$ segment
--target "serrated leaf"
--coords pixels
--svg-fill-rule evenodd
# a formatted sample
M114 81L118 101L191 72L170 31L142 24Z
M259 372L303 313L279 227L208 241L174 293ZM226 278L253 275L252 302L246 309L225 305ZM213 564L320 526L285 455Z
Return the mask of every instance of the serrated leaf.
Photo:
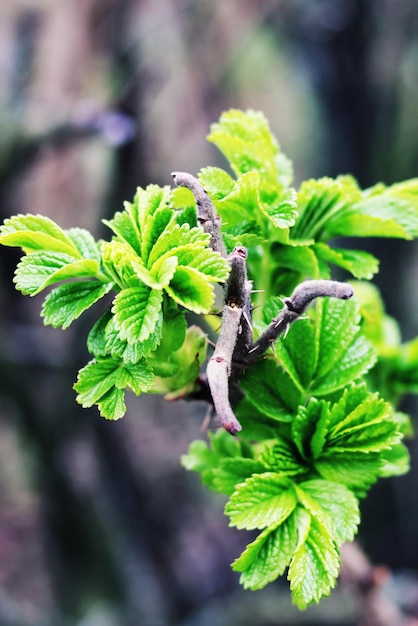
M339 363L356 336L359 330L359 319L358 304L353 300L341 300L334 298L325 298L319 303L318 328L318 359L315 374L317 378L323 377L329 372L334 370L335 366Z
M131 366L109 357L104 359L94 360L80 370L77 381L74 386L77 393L77 401L85 408L97 403L105 411L101 414L108 419L117 419L123 416L119 413L123 405L123 398L121 393L117 393L114 389L121 390L127 388L131 389L136 395L149 390L153 382L153 373L143 362ZM113 406L115 413L111 412Z
M324 396L344 387L353 381L364 375L376 362L377 355L372 345L364 336L359 335L349 347L342 358L334 367L330 372L323 377L318 379L312 387L312 392L317 396Z
M242 483L248 478L255 474L264 473L267 468L260 461L250 458L237 457L237 458L221 458L213 471L213 475L212 486L213 490L229 496L233 494L237 486Z
M333 221L331 228L332 235L363 236L397 237L407 239L411 239L418 235L418 205L416 189L416 184L413 180L387 187L381 184L364 192L361 197L348 213Z
M79 251L74 245L70 237L54 222L45 216L26 214L27 215L19 214L6 219L0 229L0 243L7 246L17 247L21 247L25 252L30 253L42 250L52 252L59 252L76 258L80 257Z
M292 422L292 438L301 456L308 461L317 458L320 454L325 444L326 438L329 415L329 403L311 398L306 406L299 406L296 416Z
M335 234L333 227L335 219L342 219L350 209L353 204L361 199L361 192L355 180L348 176L341 176L335 179L325 177L317 180L309 180L302 183L297 196L297 205L300 216L291 232L292 239L305 239L326 240Z
M125 394L123 389L112 387L97 403L97 405L101 416L107 419L116 420L122 418L126 412L126 407L124 398Z
M227 504L224 512L230 517L230 525L248 529L263 528L284 521L293 511L297 503L296 495L290 481L272 472L254 475L243 483L239 485Z
M370 280L378 272L379 266L379 261L374 256L367 252L360 250L347 250L340 248L332 248L323 243L319 243L312 247L320 259L338 266L350 272L356 279L366 279Z
M138 261L138 255L131 246L124 242L112 240L111 242L104 242L102 246L102 259L105 270L112 278L118 286L122 289L130 286L133 280L138 282L133 265Z
M384 450L382 454L382 466L380 472L380 476L385 477L405 475L410 469L410 458L409 451L403 443L394 444L389 450Z
M208 140L216 145L226 157L237 176L253 170L260 172L266 181L277 184L284 175L284 180L290 184L289 177L290 168L287 160L280 159L279 146L269 127L268 121L262 113L253 110L241 111L233 109L222 114L219 122L212 125Z
M17 289L25 295L36 295L47 287L67 279L78 278L94 278L99 275L99 270L98 263L93 260L79 260L66 254L59 252L51 252L44 251L40 252L35 252L22 258L17 267L14 280Z
M295 409L300 399L300 393L295 387L288 375L271 359L263 359L256 363L252 368L248 369L245 376L242 380L242 387L247 397L258 410L268 416L281 421L292 421Z
M311 385L316 366L317 352L314 328L310 319L302 319L293 324L286 338L276 343L275 350L277 356L279 360L300 392L304 393Z
M265 468L270 471L274 471L281 475L294 476L307 472L307 468L298 454L298 452L292 442L277 438L272 444L266 446L260 456L260 462L264 464Z
M207 345L207 336L201 329L196 326L192 326L187 329L184 341L180 348L173 352L169 360L169 366L175 366L175 374L167 376L165 371L161 377L161 365L156 364L156 359L159 360L158 352L147 359L149 363L156 371L157 375L151 392L164 394L167 399L174 399L185 396L190 393L195 389L196 384L202 364L206 357Z
M148 357L150 353L155 352L161 340L162 328L162 321L161 316L158 320L152 333L144 341L136 341L132 343L128 343L127 339L122 339L119 331L116 326L115 318L111 317L105 329L105 354L109 354L116 359L122 359L124 363L130 363L135 364L143 358Z
M174 301L197 314L204 313L209 313L214 303L215 297L212 284L208 282L204 274L193 268L182 266L177 267L173 278L170 283L166 288L167 292Z
M103 220L103 223L110 228L117 237L117 238L120 243L124 242L128 244L136 253L139 257L141 254L141 235L138 226L132 218L127 209L124 212L116 212L112 220Z
M230 194L235 185L235 180L224 170L220 168L211 166L201 169L198 175L198 179L207 192L212 196L214 200L219 200Z
M200 248L204 248L208 247L210 240L210 235L205 233L199 227L192 228L187 224L178 225L173 223L170 227L165 229L155 243L149 255L147 262L147 266L151 269L156 262L160 263L168 256L178 256L184 247L192 245L196 251Z
M323 596L327 596L335 585L339 570L339 554L325 527L315 517L311 517L309 530L304 541L300 542L291 562L288 574L293 601L302 609L314 602L319 602Z
M383 400L378 398L377 394L367 393L359 404L353 405L358 396L357 389L347 389L340 401L334 405L329 414L329 422L325 448L339 449L354 452L362 452L381 451L390 447L399 441L400 435L396 421L392 417L392 408Z
M242 555L232 563L232 570L242 572L240 581L244 588L255 590L263 588L283 573L290 562L298 542L298 535L293 512L285 521L275 526L266 529L258 535L255 541L248 545Z
M377 452L361 453L349 453L346 451L338 451L330 449L329 452L322 454L315 462L315 468L324 479L334 482L343 484L356 492L359 497L364 495L380 474L382 463L382 458L381 454Z
M126 340L129 344L146 341L155 330L158 323L162 317L162 290L151 289L144 285L138 284L137 286L128 288L121 291L116 297L113 304L112 311L115 316L115 321L116 327L119 332L121 339Z
M299 501L311 515L320 521L325 527L331 538L338 546L347 541L352 541L357 531L360 520L359 508L357 499L351 491L343 485L337 483L319 479L315 479L303 482L296 486L296 490Z
M81 228L71 228L65 232L78 251L82 258L95 260L99 265L101 261L101 257L97 242L88 230Z
M46 298L42 308L41 315L44 319L44 323L56 327L68 328L72 322L91 306L109 292L112 287L112 283L104 284L97 281L78 281L62 285L54 289Z
M112 318L111 309L107 309L99 318L95 323L88 334L87 343L87 348L90 354L96 357L104 357L108 352L106 345L106 338L105 334L106 328Z

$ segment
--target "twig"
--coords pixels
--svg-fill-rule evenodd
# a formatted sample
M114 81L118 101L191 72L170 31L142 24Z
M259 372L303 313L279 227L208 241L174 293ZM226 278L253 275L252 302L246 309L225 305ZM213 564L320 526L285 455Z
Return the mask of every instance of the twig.
M231 266L231 271L225 289L225 306L223 312L221 329L213 355L207 365L207 377L215 409L222 424L231 434L235 434L241 430L241 426L235 416L230 405L229 394L229 381L232 359L238 338L243 335L243 314L249 303L250 284L247 280L246 267L246 261L247 253L245 248L237 246L228 258Z
M249 346L247 353L238 354L234 355L234 365L247 367L254 364L262 354L264 354L274 343L282 333L287 332L291 324L301 316L312 301L318 297L333 297L341 299L348 299L352 297L353 293L353 289L349 284L336 281L324 280L310 280L304 282L297 286L291 296L283 300L284 306L280 312L272 321L256 342Z
M194 195L197 207L197 220L203 230L211 235L211 248L220 253L222 257L227 258L227 252L221 233L221 220L207 192L195 177L185 172L172 172L171 176L177 186L188 188Z

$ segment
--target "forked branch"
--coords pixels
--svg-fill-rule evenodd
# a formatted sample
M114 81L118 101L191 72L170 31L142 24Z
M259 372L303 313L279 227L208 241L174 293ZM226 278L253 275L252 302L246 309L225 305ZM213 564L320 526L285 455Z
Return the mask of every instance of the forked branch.
M235 248L228 258L231 266L231 271L225 287L225 297L221 328L214 352L207 366L207 379L215 409L224 428L234 435L240 431L241 427L231 407L229 383L232 370L253 365L274 343L282 333L287 332L291 324L301 316L312 301L318 297L334 297L348 300L353 294L353 288L345 283L327 280L312 280L306 281L297 286L290 297L283 299L284 307L257 340L253 343L253 333L251 321L251 305L250 296L251 284L247 278L246 260L248 251L241 246ZM172 176L176 185L185 187L192 191L195 198L197 210L197 219L203 230L211 235L210 247L218 252L226 259L227 255L221 232L221 220L208 194L196 178L186 172L173 172Z

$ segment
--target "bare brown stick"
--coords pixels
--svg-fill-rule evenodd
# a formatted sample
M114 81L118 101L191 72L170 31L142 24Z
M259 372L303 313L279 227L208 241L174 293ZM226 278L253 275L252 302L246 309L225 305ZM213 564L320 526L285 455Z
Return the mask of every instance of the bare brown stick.
M205 189L197 179L189 173L183 172L172 172L171 176L177 186L188 188L194 195L197 207L197 220L203 230L211 235L211 248L220 253L222 257L227 258L227 252L221 233L221 218L217 213L211 199Z

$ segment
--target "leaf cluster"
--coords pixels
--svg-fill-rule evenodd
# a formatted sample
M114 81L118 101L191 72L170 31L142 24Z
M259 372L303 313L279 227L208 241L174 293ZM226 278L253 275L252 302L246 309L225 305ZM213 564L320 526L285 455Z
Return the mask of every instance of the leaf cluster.
M209 237L196 226L195 211L177 210L178 197L169 189L151 185L145 189L138 188L134 201L105 223L114 234L110 241L96 241L88 231L77 227L65 231L47 217L31 215L19 215L6 219L0 230L0 244L19 247L25 253L17 267L14 280L17 289L26 295L35 296L48 287L53 287L46 296L42 309L43 323L66 329L89 308L111 292L110 301L88 334L87 347L93 358L79 373L75 387L78 402L85 408L97 404L102 416L112 420L122 417L126 410L124 398L126 388L138 395L144 391L180 395L191 392L206 354L206 337L198 327L186 329L185 312L208 313L214 304L214 283L225 281L230 270L227 261L208 247Z
M294 189L292 164L282 152L263 114L255 111L229 110L211 128L208 140L217 146L228 161L228 168L206 167L198 176L222 221L222 236L229 252L237 245L247 248L247 272L257 291L246 314L252 318L255 341L284 306L278 296L287 296L305 279L330 279L334 266L354 280L354 300L324 299L290 327L290 331L247 371L233 371L242 398L235 409L243 428L239 440L222 431L209 435L209 442L195 440L182 460L185 467L198 472L207 487L228 497L225 511L232 527L260 532L233 564L246 588L259 589L287 572L293 599L302 608L328 594L336 583L339 569L339 548L343 542L352 540L359 525L359 501L379 477L398 475L408 470L408 452L401 438L412 433L408 416L396 411L404 392L418 392L418 340L402 343L397 323L387 316L377 290L368 282L378 270L378 260L366 251L346 247L344 238L371 236L411 239L418 234L418 178L390 186L379 184L363 191L351 176L306 181ZM22 248L23 254L14 277L17 290L32 297L47 289L42 311L44 323L65 329L95 304L99 313L86 339L91 360L79 373L76 384L77 400L85 407L97 405L102 416L115 420L125 413L125 391L159 393L173 399L195 393L207 349L207 335L200 327L189 325L186 314L205 315L215 307L215 283L226 283L230 270L229 262L211 248L211 238L197 225L195 200L189 189L152 186L138 189L133 201L105 222L111 233L108 241L96 241L88 231L78 228L64 230L45 216L19 215L6 219L0 230L0 244Z

